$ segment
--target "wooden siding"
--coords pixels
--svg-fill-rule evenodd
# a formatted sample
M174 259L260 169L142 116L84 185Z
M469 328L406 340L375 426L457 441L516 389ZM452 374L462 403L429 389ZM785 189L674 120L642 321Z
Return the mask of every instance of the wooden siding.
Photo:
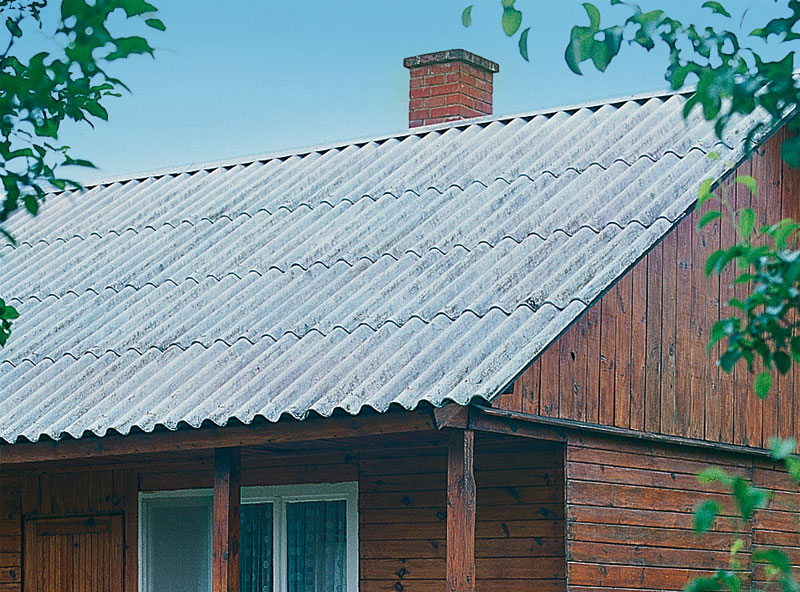
M359 481L360 592L444 591L446 559L446 445L440 433L427 446L397 446L386 443L350 449L325 448L311 452L278 453L267 450L242 448L242 484L246 486ZM476 579L478 592L565 591L565 585L563 445L527 440L479 436L476 441L475 472L477 495L476 552L477 562ZM213 454L164 460L155 454L136 464L111 468L48 464L48 470L27 470L24 477L19 473L0 473L0 592L22 592L22 525L24 517L113 513L123 515L127 565L137 565L137 491L148 491L213 487ZM125 591L137 591L136 569L125 572Z
M799 492L781 469L767 462L742 455L728 455L679 447L586 435L573 437L566 450L567 567L570 592L610 589L665 591L680 591L690 578L728 565L730 544L739 536L745 540L744 557L760 544L780 544L792 549L794 562L800 563L800 545L797 532ZM716 485L699 485L695 475L711 463L750 478L757 484L780 489L768 508L758 512L751 526L740 533L738 523L731 517L729 500ZM727 509L713 532L698 537L693 531L693 508L706 498L718 499Z
M730 269L722 278L705 278L704 263L708 254L732 241L730 228L713 223L700 233L695 229L699 214L695 212L688 216L600 299L515 381L513 392L500 397L495 406L540 416L560 418L635 430L764 448L771 434L787 436L800 430L800 409L794 395L800 376L798 367L777 382L778 388L763 404L752 393L752 378L742 366L729 376L715 366L716 348L712 355L705 353L709 332L714 323L729 311L726 303L732 296L742 297L747 287L730 288L733 273ZM773 222L788 216L800 219L800 173L784 165L780 159L781 132L740 168L740 174L751 174L759 181L759 195L753 198L745 187L729 182L725 185L736 208L753 207L760 223Z
M565 590L564 576L563 447L520 440L502 444L489 444L479 439L476 443L474 465L477 490L476 539L476 589L480 592L547 592ZM446 492L443 487L446 477L446 449L442 447L390 454L362 455L360 462L359 506L361 558L361 592L395 591L412 592L445 591Z

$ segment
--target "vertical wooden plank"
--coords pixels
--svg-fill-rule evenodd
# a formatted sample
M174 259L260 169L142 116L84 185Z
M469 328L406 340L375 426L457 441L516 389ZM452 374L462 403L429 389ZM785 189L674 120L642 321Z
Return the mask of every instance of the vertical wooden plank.
M719 277L715 274L707 278L704 271L706 258L719 248L719 231L718 220L708 225L702 231L697 229L697 223L701 214L696 210L688 221L692 238L692 265L691 274L693 286L692 309L691 369L692 373L691 393L693 404L690 419L690 433L692 437L718 441L720 430L720 405L718 395L718 383L715 359L706 351L711 329L719 317Z
M584 314L586 325L586 376L585 388L586 396L586 421L597 424L599 420L599 400L600 362L600 306L598 302Z
M515 384L515 389L518 385L521 391L522 411L533 415L540 415L540 387L541 365L540 358L535 361L522 375Z
M662 263L663 255L663 245L659 244L647 255L647 317L645 375L645 430L654 433L661 432L661 395L662 331L662 303L663 269Z
M574 345L577 340L575 335L576 325L573 325L559 337L557 345L559 349L559 417L573 419L580 419L573 414L576 402L576 398L574 388L574 380L576 363L577 357L574 349Z
M711 374L717 385L716 394L717 410L712 406L707 408L707 438L712 439L716 433L720 441L728 443L734 443L736 426L738 419L735 412L735 394L731 376L721 370L716 364L722 352L723 343L719 343L708 353L710 361L713 366ZM730 298L729 287L733 277L731 271L727 271L717 276L717 297L718 305L714 322L727 313L727 303ZM723 221L719 221L715 248L721 248L729 243L731 232L729 225ZM729 180L717 191L723 193L732 191L733 181ZM714 326L710 324L709 330Z
M631 376L631 323L632 287L633 281L632 274L628 271L617 283L608 294L615 302L616 307L615 358L614 418L614 425L623 428L630 428Z
M751 206L756 214L756 229L766 224L779 222L780 218L781 202L781 165L780 146L773 139L765 143L752 158L752 174L758 185L758 193L751 196ZM762 414L762 446L768 446L769 438L778 433L779 406L781 379L778 375L776 382L776 386L767 398L761 402Z
M473 467L474 451L474 432L470 430L457 430L451 434L448 444L447 487L447 509L446 570L447 592L475 592L475 533L476 511L476 490Z
M676 348L677 280L677 228L668 233L662 242L663 248L663 261L662 318L662 334L661 363L662 374L661 389L661 433L673 435L676 433L676 357L675 352Z
M675 406L676 420L674 434L687 437L691 435L692 404L691 389L692 377L691 356L692 343L695 338L692 331L693 295L692 270L692 234L694 230L689 223L683 222L676 229L677 250L676 269L676 339L675 356L676 372L675 393L676 401Z
M615 412L614 397L614 392L616 365L616 302L609 291L602 299L600 303L601 309L600 316L601 320L600 333L600 364L599 397L599 423L603 425L614 425Z
M241 454L239 448L222 448L215 451L213 518L212 592L239 592L239 545L241 482Z
M122 471L122 488L121 494L124 519L123 533L124 537L124 592L138 592L138 549L139 545L138 538L138 514L139 510L138 497L138 469L132 468Z
M544 352L540 358L541 364L540 395L540 414L543 416L554 417L558 417L559 411L560 367L559 362L560 348L560 344L556 343Z
M631 271L632 279L631 337L630 342L631 353L630 362L630 428L642 431L645 427L645 394L646 382L645 378L647 354L647 345L646 341L647 333L648 262L645 257Z

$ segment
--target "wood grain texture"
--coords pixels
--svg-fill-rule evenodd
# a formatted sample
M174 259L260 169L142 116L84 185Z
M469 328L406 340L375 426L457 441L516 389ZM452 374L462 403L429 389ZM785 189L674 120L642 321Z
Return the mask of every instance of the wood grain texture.
M475 533L476 489L474 473L474 431L458 429L451 433L448 445L447 476L447 516L446 541L447 553L446 568L447 592L475 592Z
M239 592L239 558L241 483L241 453L239 448L224 448L215 450L212 549L212 592Z
M689 214L519 376L514 386L515 397L504 400L503 409L678 437L765 448L771 434L796 434L800 407L797 397L799 369L777 380L771 396L763 403L752 393L752 376L742 365L729 376L714 365L721 348L705 351L713 323L732 312L727 303L732 297L745 298L748 288L744 285L731 287L736 271L728 268L721 277L704 275L704 263L709 254L734 240L734 232L729 224L716 221L698 232L696 225L703 211ZM785 135L782 130L739 167L738 174L755 176L761 191L754 197L745 186L727 180L721 191L736 208L754 208L759 224L775 222L786 216L800 217L800 171L784 166L780 159L780 145Z

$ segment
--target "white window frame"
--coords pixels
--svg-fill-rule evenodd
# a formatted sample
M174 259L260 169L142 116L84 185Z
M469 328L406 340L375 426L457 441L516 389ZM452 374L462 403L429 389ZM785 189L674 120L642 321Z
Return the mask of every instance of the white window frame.
M331 484L311 484L271 486L257 486L241 487L241 504L273 503L273 572L274 592L286 592L288 588L288 540L286 518L286 504L296 502L333 501L346 501L346 575L348 592L358 592L359 555L358 534L358 482L346 482ZM154 592L145 588L146 564L146 544L149 539L147 514L150 504L162 502L166 504L175 503L182 498L206 498L211 508L213 500L213 489L192 489L175 491L139 492L139 592Z

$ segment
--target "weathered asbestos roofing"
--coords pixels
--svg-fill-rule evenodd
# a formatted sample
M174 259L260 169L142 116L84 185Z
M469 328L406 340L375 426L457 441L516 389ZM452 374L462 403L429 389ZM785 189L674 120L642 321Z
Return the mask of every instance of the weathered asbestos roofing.
M53 196L37 219L19 215L11 228L21 244L3 249L0 290L22 313L0 365L0 438L8 442L142 430L268 419L376 409L492 399L688 211L703 177L721 177L728 165L743 158L741 138L750 125L744 120L724 146L700 117L682 120L683 97L674 95L420 129L405 134L309 151L104 183L84 193Z

